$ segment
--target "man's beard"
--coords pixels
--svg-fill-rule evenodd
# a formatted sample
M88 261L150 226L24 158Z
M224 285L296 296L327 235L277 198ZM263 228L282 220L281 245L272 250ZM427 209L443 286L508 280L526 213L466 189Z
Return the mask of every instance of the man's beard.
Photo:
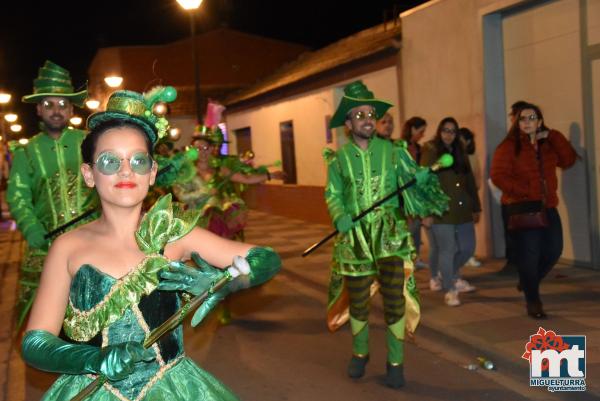
M66 129L67 124L67 120L63 118L59 120L52 120L52 118L48 118L43 120L45 126L47 130L55 132L64 130L65 127Z
M363 129L364 130L358 130L354 132L355 135L362 139L371 139L372 135L373 137L374 129L368 131Z

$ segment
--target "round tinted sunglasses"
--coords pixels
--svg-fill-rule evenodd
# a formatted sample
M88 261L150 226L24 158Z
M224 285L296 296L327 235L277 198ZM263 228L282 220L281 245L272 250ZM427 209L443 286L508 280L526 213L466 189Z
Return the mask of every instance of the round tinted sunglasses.
M99 172L105 175L113 175L119 172L122 166L123 160L127 160L111 152L107 151L100 154L93 165L96 165ZM135 173L141 175L146 175L152 170L153 160L149 154L143 152L139 152L133 154L128 160L131 170Z

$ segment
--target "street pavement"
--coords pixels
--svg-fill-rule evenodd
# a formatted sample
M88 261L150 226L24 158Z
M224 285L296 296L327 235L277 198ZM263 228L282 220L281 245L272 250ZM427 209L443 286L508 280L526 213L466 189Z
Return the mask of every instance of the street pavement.
M245 401L322 400L568 400L598 400L600 396L600 273L589 270L559 266L552 271L542 288L543 299L550 318L544 321L533 321L525 315L522 297L515 289L516 277L499 273L502 261L487 261L481 268L463 268L464 275L479 291L461 296L463 306L452 308L443 304L443 294L429 291L427 269L416 273L422 304L422 320L414 342L407 342L405 368L406 386L398 391L383 386L385 367L385 328L379 296L374 299L371 316L371 357L365 378L357 380L347 378L345 371L350 355L351 335L347 326L331 335L325 325L326 294L331 243L304 259L300 255L303 250L329 232L332 228L253 211L250 215L246 236L247 243L273 246L285 261L282 271L274 280L261 287L236 294L229 300L234 319L230 325L220 327L214 313L197 329L185 323L185 352L202 367L221 380ZM7 319L0 329L0 344L3 356L0 366L0 400L38 400L56 376L25 367L18 354L18 341L12 325L17 272L22 250L20 237L17 232L4 230L0 234L0 253L3 257L1 276L0 310ZM587 391L583 393L550 393L544 388L529 388L529 363L521 358L525 344L540 326L564 334L587 335ZM465 369L481 355L491 360L497 365L494 371Z

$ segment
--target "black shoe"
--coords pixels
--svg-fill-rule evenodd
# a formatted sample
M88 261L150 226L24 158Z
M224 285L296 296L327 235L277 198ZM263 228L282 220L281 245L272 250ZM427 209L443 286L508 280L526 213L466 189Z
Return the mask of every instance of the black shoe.
M535 302L528 302L527 305L527 314L534 319L546 319L548 315L544 312L541 301L537 301Z
M405 381L403 373L403 364L396 365L392 365L388 362L386 365L386 375L385 382L387 386L395 389L403 387L405 385Z
M365 369L366 365L369 360L369 355L361 356L353 355L348 366L348 376L355 379L363 377L365 373Z

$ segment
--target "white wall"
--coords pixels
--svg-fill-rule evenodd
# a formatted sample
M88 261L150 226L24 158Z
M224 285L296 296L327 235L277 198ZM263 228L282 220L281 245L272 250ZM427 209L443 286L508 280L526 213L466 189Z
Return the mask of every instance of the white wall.
M322 151L325 146L335 148L335 131L333 144L326 144L326 115L332 115L337 107L337 100L339 96L339 87L360 78L377 97L398 104L396 67L390 67L385 69L368 74L324 88L262 106L238 112L229 113L225 115L227 126L230 132L247 127L251 127L252 146L255 153L255 160L257 164L268 164L281 158L279 123L293 120L298 185L307 185L324 186L326 179L326 172L324 162L322 158ZM393 116L398 121L398 110L390 109ZM235 151L235 139L231 148ZM399 136L397 124L395 135Z
M505 132L502 127L506 112L491 116L485 115L483 50L491 49L483 41L484 16L499 12L504 18L500 26L503 31L504 53L497 56L498 61L504 59L504 75L499 74L493 78L506 80L505 90L490 95L505 99L507 106L516 100L525 99L541 105L549 126L558 129L574 140L574 144L581 154L585 153L584 143L579 21L579 0L561 0L545 2L529 8L525 6L538 3L524 0L435 0L401 14L403 30L402 65L405 115L419 114L430 122L429 139L433 134L433 128L443 116L452 115L464 126L471 128L475 132L478 149L483 150L494 145ZM564 258L586 261L590 256L589 232L587 218L586 171L584 162L561 175L561 214L564 220L565 247ZM587 36L591 44L600 42L600 0L586 0L588 29ZM494 240L502 241L499 237L492 238L490 214L486 214L482 223L477 226L478 254L491 255ZM485 189L481 192L484 208L489 206L488 193ZM490 153L479 156L487 172ZM486 121L501 122L486 128Z
M583 129L583 120L579 10L579 0L560 0L534 7L503 18L506 101L508 110L512 103L518 100L530 101L540 106L544 115L546 125L563 133L572 143L580 155L585 156ZM562 256L564 259L591 262L589 215L587 192L586 167L584 161L576 163L574 167L559 174L559 212L563 222L564 250Z
M402 53L403 93L405 117L417 115L427 119L428 127L424 141L432 139L440 119L448 116L456 118L460 125L471 129L474 133L477 148L482 150L486 148L486 139L484 127L482 36L478 15L478 4L476 0L440 0L427 3L420 7L401 14L403 33ZM489 226L489 216L484 212L482 221L476 225L477 243L476 255L488 256L491 252ZM481 171L487 171L485 155L478 151ZM480 198L485 209L487 203L487 191L480 189Z

